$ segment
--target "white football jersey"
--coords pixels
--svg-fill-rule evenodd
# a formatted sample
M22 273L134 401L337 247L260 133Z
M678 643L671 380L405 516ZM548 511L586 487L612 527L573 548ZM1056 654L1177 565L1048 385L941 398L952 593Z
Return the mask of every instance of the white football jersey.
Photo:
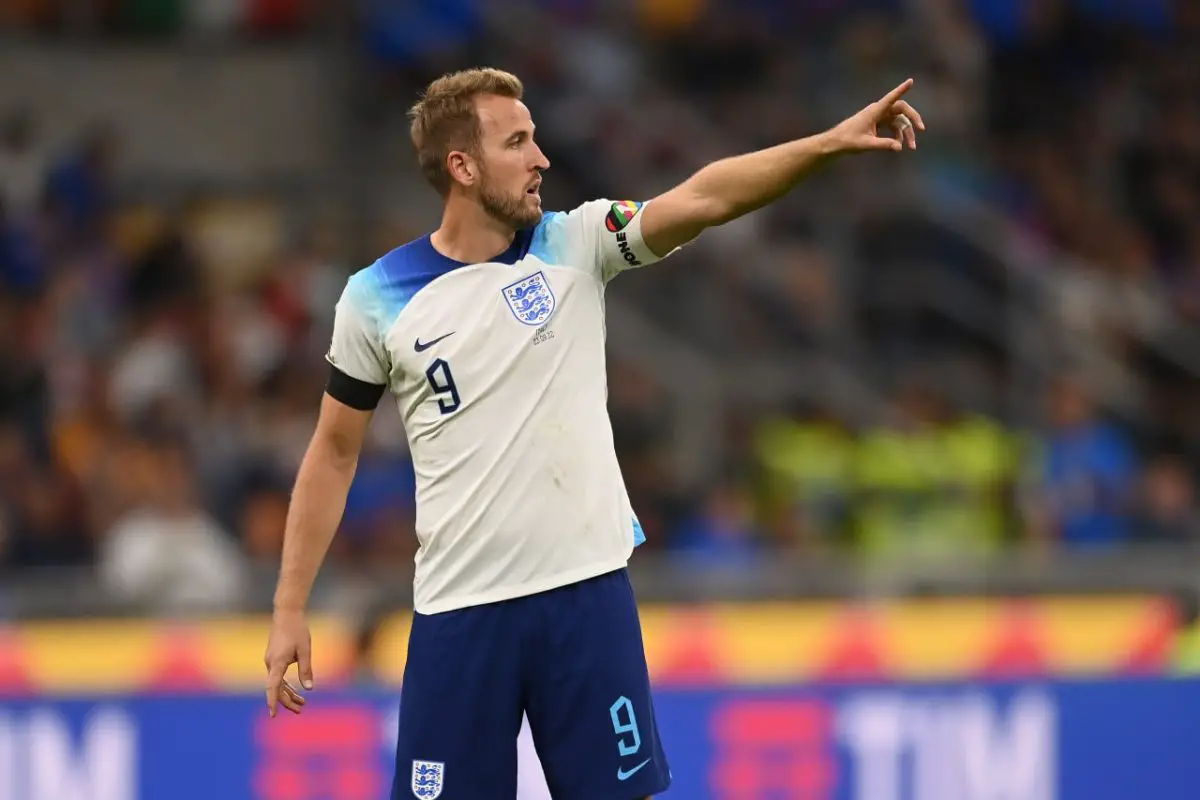
M329 361L348 377L389 389L396 397L415 467L417 552L414 591L416 611L429 614L531 594L590 578L625 566L635 544L643 538L618 465L607 408L604 299L606 282L623 270L658 261L641 239L641 203L595 200L566 213L546 213L537 226L518 232L510 249L487 263L463 264L438 253L427 236L400 247L351 277L337 307Z

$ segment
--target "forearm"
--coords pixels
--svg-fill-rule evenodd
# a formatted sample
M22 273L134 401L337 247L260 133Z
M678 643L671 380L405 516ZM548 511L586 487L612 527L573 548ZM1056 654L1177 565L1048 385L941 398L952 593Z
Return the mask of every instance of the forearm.
M762 150L713 162L679 185L651 200L641 218L641 238L647 248L660 257L691 241L707 228L724 224L780 199L815 170L841 153L889 150L901 151L906 141L910 148L916 148L915 129L924 130L924 125L915 109L899 98L913 85L910 78L879 100L825 132ZM896 133L896 139L880 134L880 128L891 127Z
M822 133L765 149L712 162L690 177L682 186L708 210L708 219L702 220L706 226L723 224L771 203L784 196L814 170L834 156L837 150L829 136Z
M280 574L274 601L276 609L300 610L305 607L318 572L340 523L357 464L357 458L336 456L328 447L315 442L305 455L298 473L287 517Z

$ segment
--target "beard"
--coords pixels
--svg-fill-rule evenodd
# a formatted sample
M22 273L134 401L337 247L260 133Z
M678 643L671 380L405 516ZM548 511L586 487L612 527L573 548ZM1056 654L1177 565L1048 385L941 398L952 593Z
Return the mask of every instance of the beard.
M491 181L485 173L480 185L480 203L484 211L493 218L515 229L526 228L537 224L542 219L542 211L539 204L534 204L529 194L524 191L514 193L502 191L493 186Z

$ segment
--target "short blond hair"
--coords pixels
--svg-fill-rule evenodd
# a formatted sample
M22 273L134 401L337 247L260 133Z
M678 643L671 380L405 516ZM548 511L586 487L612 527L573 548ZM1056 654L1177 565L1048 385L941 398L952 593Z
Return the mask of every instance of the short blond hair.
M474 68L447 74L431 82L409 112L411 123L411 137L422 173L428 182L444 197L449 193L452 182L446 163L450 151L459 150L477 154L481 135L480 123L475 106L475 98L485 95L496 95L520 100L523 95L523 84L515 75L495 68Z

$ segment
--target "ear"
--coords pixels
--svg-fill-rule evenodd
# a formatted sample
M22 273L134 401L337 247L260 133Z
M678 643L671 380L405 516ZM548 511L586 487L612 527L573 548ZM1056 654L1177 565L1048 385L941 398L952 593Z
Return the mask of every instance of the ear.
M475 161L468 153L461 151L451 151L447 157L447 167L450 177L456 182L464 186L471 186L479 179L479 169Z

